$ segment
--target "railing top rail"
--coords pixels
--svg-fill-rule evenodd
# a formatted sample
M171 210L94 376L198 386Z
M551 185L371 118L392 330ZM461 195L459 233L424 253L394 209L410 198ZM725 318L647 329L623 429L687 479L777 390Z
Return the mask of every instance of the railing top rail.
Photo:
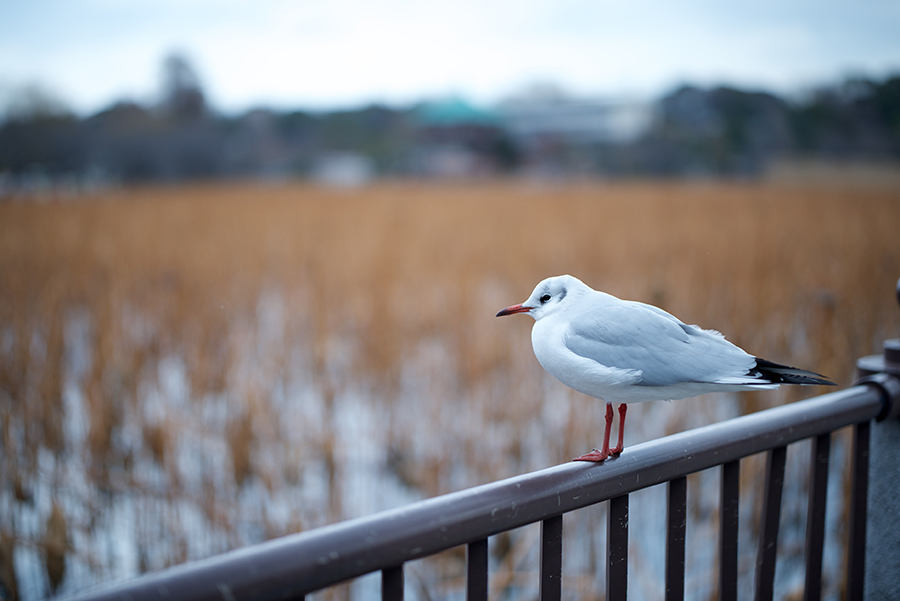
M721 464L877 417L883 411L883 392L875 386L858 386L628 447L618 458L599 464L572 462L414 503L407 506L289 536L142 577L86 596L92 599L260 599L293 598L342 581L419 558Z

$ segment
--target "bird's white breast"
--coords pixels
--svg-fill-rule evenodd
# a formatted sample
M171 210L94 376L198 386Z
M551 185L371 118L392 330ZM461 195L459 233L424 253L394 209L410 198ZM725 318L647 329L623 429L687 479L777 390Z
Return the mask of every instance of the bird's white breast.
M565 340L569 326L567 322L553 315L536 322L532 331L532 343L534 352L540 364L560 382L580 392L596 398L615 400L609 397L617 396L617 392L640 381L641 374L640 370L624 369L604 365L600 362L577 355L566 347Z

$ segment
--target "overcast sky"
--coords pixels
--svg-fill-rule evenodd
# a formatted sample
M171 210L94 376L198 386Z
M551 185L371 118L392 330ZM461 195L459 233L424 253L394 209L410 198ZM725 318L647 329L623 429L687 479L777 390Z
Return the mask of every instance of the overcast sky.
M295 0L0 0L0 90L36 83L60 96L73 109L86 115L122 98L151 103L159 92L162 59L175 50L184 54L196 68L211 104L222 111L235 112L262 105L283 108L349 107L375 101L401 106L424 98L457 94L486 105L535 83L554 83L576 95L654 97L681 83L723 83L784 93L798 91L853 75L880 77L900 71L900 1L761 1L736 3L705 0L441 0L332 0L313 2Z

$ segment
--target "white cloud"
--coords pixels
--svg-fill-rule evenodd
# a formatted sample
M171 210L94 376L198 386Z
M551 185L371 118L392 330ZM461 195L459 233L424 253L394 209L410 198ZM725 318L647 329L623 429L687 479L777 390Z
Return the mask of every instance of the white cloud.
M457 92L488 102L532 81L554 81L578 93L657 93L679 81L722 82L782 89L839 77L850 69L882 74L900 67L900 10L892 3L868 3L863 7L842 2L777 2L770 0L739 6L703 0L690 2L585 0L458 1L454 3L420 0L300 2L284 0L37 0L27 3L6 3L0 10L0 81L40 81L71 100L81 110L95 110L124 94L146 100L156 91L161 59L173 49L183 50L194 62L213 102L232 111L263 103L285 106L351 104L373 100L409 102L424 96Z

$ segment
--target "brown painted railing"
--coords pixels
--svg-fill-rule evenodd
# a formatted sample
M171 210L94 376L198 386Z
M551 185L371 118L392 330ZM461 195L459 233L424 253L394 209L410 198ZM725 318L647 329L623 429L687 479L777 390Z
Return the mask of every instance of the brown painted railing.
M806 600L820 598L830 435L842 427L853 426L851 499L846 573L847 599L862 599L865 567L866 506L870 430L872 419L895 418L900 409L900 381L881 364L861 361L861 374L874 374L847 389L629 447L620 457L601 464L573 462L408 505L400 508L290 536L146 576L87 596L91 599L184 599L300 599L312 592L374 571L381 571L383 601L402 601L404 589L403 563L462 545L467 545L467 601L488 600L488 537L529 524L541 522L539 600L557 601L561 598L563 513L608 501L607 600L627 598L629 493L660 484L668 485L665 588L667 601L684 598L687 475L718 466L721 471L720 510L719 588L721 600L737 600L738 572L739 460L762 451L767 454L765 487L757 554L755 595L758 600L773 599L778 530L787 445L812 438L806 553Z

